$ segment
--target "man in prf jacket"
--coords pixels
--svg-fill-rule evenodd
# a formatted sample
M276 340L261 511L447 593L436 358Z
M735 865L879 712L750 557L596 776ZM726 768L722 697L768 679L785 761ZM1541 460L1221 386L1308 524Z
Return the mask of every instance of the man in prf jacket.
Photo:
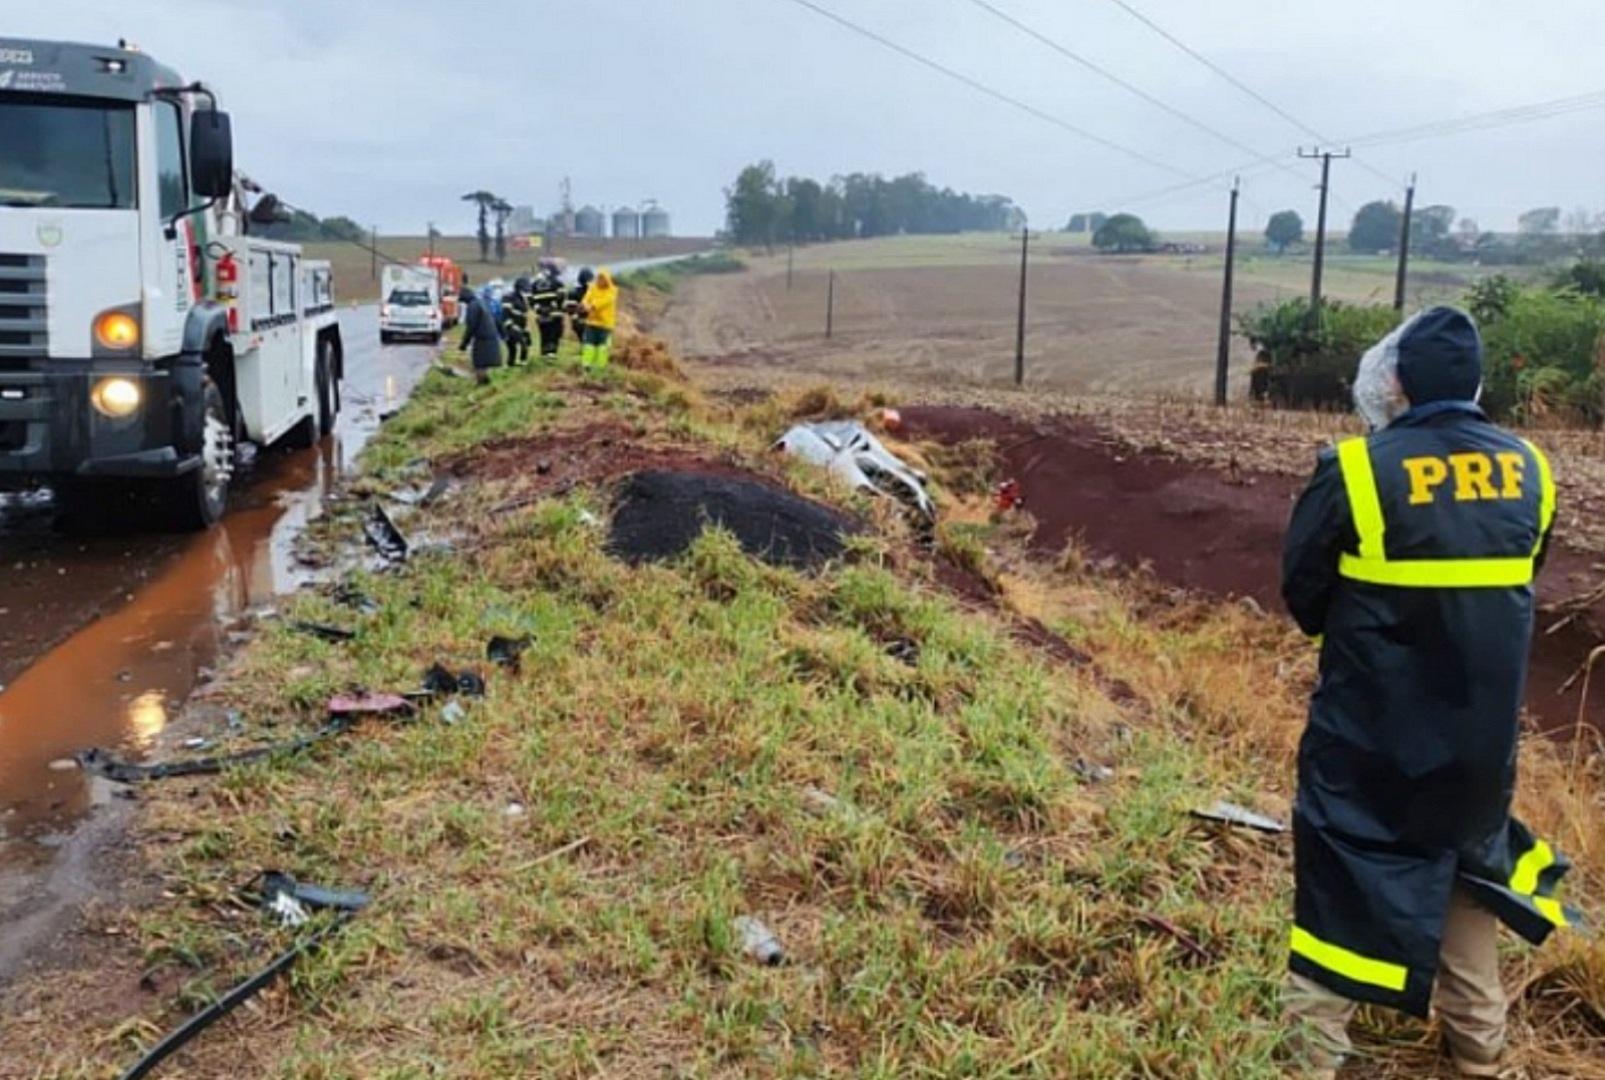
M1504 1042L1505 1008L1495 948L1499 920L1535 945L1577 917L1553 898L1568 862L1511 816L1519 715L1534 617L1533 577L1544 556L1555 514L1555 486L1548 462L1537 447L1491 424L1479 407L1483 348L1473 321L1457 309L1438 307L1417 315L1365 355L1354 386L1356 405L1373 432L1324 452L1292 516L1284 551L1283 596L1303 631L1321 638L1320 673L1300 748L1294 820L1296 899L1286 1000L1295 1052L1314 1075L1331 1075L1351 1050L1346 1028L1357 1002L1379 1003L1425 1018L1435 998L1453 1061L1463 1076L1497 1076Z

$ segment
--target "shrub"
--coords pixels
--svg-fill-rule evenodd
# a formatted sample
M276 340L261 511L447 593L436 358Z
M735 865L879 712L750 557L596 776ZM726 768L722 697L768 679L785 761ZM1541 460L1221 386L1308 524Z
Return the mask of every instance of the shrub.
M1553 421L1598 425L1604 416L1605 379L1600 369L1605 361L1605 301L1573 290L1511 286L1503 289L1498 306L1484 306L1488 316L1481 320L1485 348L1484 405L1493 416L1526 422Z
M1284 405L1325 408L1346 408L1350 402L1350 388L1361 355L1399 323L1398 313L1384 305L1350 305L1332 300L1322 305L1319 321L1311 319L1308 299L1297 298L1272 305L1266 305L1238 318L1239 331L1258 352L1252 387L1254 397Z

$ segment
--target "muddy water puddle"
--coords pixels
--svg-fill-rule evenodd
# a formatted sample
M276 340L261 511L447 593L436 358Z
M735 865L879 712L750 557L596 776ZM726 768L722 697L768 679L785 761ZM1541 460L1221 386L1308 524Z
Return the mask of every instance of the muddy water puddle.
M341 315L347 362L343 408L336 433L310 452L263 451L236 494L225 522L206 533L192 536L129 536L76 540L51 533L49 505L38 499L12 500L0 513L0 759L0 864L18 857L37 857L108 793L105 788L70 763L74 751L98 745L136 756L150 747L227 645L231 626L244 612L300 585L309 573L293 558L292 541L321 510L325 497L388 412L398 406L427 367L434 351L426 346L377 346L376 312L369 306Z

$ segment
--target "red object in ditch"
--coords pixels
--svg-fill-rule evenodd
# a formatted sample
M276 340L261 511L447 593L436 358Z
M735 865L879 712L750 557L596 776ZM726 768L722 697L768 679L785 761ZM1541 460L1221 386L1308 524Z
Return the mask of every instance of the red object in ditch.
M1002 482L997 486L995 497L997 509L1005 512L1024 506L1024 497L1018 480L1009 479Z

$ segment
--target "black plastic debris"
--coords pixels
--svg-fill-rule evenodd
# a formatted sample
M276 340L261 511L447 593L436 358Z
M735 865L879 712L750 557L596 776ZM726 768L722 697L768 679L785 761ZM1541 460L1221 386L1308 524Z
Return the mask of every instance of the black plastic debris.
M456 695L479 697L486 693L486 685L482 676L470 670L454 673L440 663L434 663L424 674L419 697L436 697Z
M911 638L899 637L886 645L885 650L887 656L910 667L918 667L921 651L919 643Z
M847 515L760 481L705 473L652 471L635 474L624 483L612 523L608 547L619 557L632 564L671 558L685 551L708 525L718 525L733 534L746 553L771 564L812 569L844 552L843 537L861 531L861 526Z
M409 557L410 545L380 504L373 503L362 527L367 541L385 559L395 562L405 561Z
M367 895L358 891L333 890L299 883L287 875L270 871L259 876L263 883L260 898L264 907L285 922L284 912L317 908L337 911L335 918L276 957L266 966L193 1015L159 1042L121 1076L121 1080L138 1080L149 1075L164 1061L217 1021L266 988L301 957L314 950L348 922L369 902Z
M380 609L379 604L359 589L347 582L343 582L336 585L330 592L330 598L335 603L354 610L362 614L376 614Z
M1279 834L1287 831L1286 825L1275 819L1226 801L1218 801L1208 808L1192 810L1192 815L1199 819L1218 822L1270 834Z
M354 631L331 625L310 621L302 620L292 623L292 629L298 632L306 634L331 643L343 643L354 639L356 635Z
M336 717L312 734L283 742L231 754L185 760L150 763L133 763L120 759L101 748L91 748L77 753L73 756L83 770L117 783L129 784L187 776L215 774L229 768L258 762L279 754L297 753L351 728L351 720Z
M487 644L487 659L496 665L516 674L521 670L521 657L533 643L533 638L529 635L514 638L498 635L491 638Z

